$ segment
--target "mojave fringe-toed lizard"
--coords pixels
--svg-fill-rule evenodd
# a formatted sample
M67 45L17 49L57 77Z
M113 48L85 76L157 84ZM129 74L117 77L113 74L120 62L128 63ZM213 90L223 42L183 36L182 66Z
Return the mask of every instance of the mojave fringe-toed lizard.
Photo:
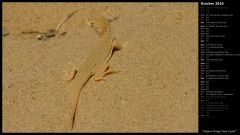
M72 95L72 121L71 130L72 130L74 126L75 116L79 99L81 90L87 82L92 76L94 76L94 80L97 81L105 80L105 76L112 73L116 73L119 71L109 70L109 67L108 62L112 55L114 50L118 50L122 48L117 42L113 34L111 26L108 19L101 15L95 11L90 11L90 17L86 20L87 24L91 26L94 31L98 34L100 42L94 46L86 59L83 63L78 70L79 71L75 74L74 72L75 77L70 77L69 88L71 90L73 90Z

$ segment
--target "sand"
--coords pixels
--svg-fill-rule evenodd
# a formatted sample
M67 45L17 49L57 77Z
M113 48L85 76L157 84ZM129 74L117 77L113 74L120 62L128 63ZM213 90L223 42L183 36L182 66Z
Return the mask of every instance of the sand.
M59 78L72 69L73 65L80 66L83 62L91 48L99 41L95 32L83 22L89 12L85 10L80 11L64 24L60 31L68 33L63 36L55 37L45 41L36 40L36 34L21 34L22 31L28 31L32 30L43 31L54 28L69 13L80 7L97 10L107 18L113 20L111 24L115 35L120 44L125 44L123 49L114 53L109 62L111 68L120 70L119 73L106 76L107 81L96 82L92 78L83 88L77 108L75 126L73 132L198 132L198 3L183 3L3 3L3 32L10 32L3 37L3 122L3 132L70 132L71 117L70 100L71 90L67 89L67 82Z

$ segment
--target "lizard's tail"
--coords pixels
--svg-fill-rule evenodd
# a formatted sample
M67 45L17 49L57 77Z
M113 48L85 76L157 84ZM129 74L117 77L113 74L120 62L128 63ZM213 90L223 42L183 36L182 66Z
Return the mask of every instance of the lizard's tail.
M79 99L81 91L81 89L79 89L75 92L73 92L72 99L72 111L73 109L72 120L71 129L72 131L74 127L75 117L76 112Z
M84 8L78 8L78 9L67 15L57 26L55 30L57 33L65 21L67 21L69 19L76 13L80 10Z
M72 121L71 130L73 130L75 119L75 115L76 109L75 109L73 114Z
M71 89L69 89L73 91L72 94L72 113L73 111L72 116L72 118L71 131L74 127L75 117L76 113L79 100L82 89L85 85L87 81L88 81L91 76L91 72L88 73L90 74L85 74L85 76L81 76L81 78L78 78L78 76L72 80L74 82L70 82L73 84L70 84Z

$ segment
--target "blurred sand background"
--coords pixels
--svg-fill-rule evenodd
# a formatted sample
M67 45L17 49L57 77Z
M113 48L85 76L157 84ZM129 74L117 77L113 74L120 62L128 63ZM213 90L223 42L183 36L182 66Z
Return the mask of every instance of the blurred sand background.
M8 36L3 36L3 108L3 132L68 132L71 121L70 99L71 91L65 88L69 84L57 76L64 75L63 69L69 71L74 63L78 68L86 57L92 46L98 42L98 38L95 32L83 22L89 12L85 10L80 11L64 24L60 31L67 31L66 35L59 37L55 37L45 41L36 40L36 34L25 35L20 32L33 30L44 31L55 28L58 23L69 13L80 7L95 9L109 19L116 19L111 24L117 40L122 44L128 42L124 48L113 55L109 62L112 69L120 69L119 73L107 76L107 81L96 82L92 79L83 87L78 105L76 116L74 132L198 132L198 3L175 3L3 3L3 32L9 32Z

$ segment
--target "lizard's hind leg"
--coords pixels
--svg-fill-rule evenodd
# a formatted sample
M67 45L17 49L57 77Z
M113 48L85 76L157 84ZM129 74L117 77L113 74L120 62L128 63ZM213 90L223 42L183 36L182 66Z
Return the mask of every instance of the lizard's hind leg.
M109 70L109 66L108 63L103 63L99 65L98 65L95 71L94 80L97 81L103 81L101 80L106 81L105 76L111 74L117 73L120 71L116 70Z
M69 68L67 71L64 69L63 68L64 75L62 76L58 75L58 77L68 82L74 79L75 76L77 72L76 67L77 66L73 64L70 70ZM68 63L68 69L70 64L71 66L71 63Z

